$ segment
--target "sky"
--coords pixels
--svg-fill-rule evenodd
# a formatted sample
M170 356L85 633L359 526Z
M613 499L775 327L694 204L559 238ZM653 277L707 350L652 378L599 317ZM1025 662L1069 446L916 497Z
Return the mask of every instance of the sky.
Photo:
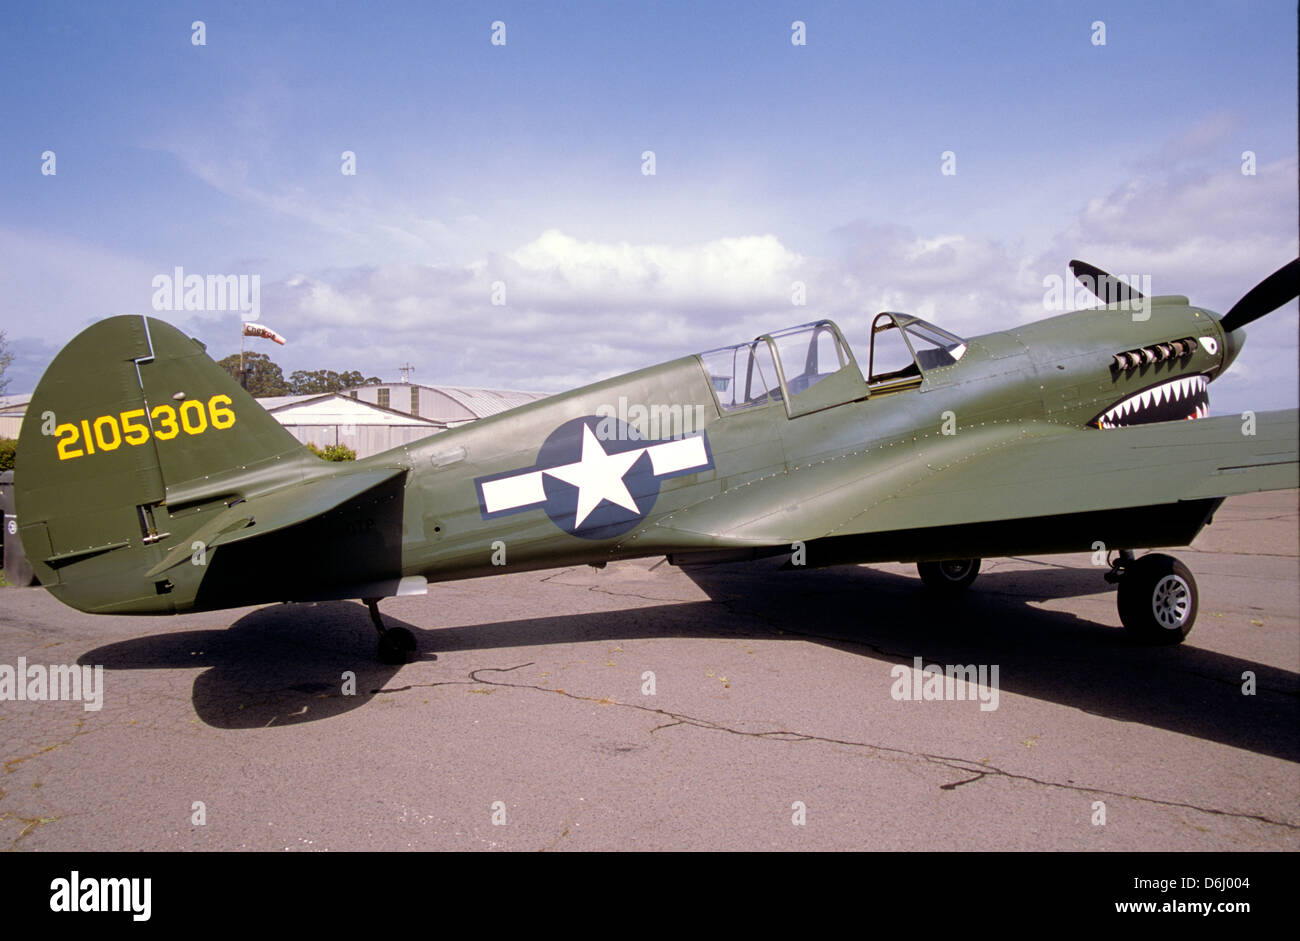
M57 350L88 324L116 313L151 313L188 331L217 359L239 349L239 310L166 310L155 285L165 275L258 277L261 321L289 339L285 347L250 339L285 369L354 369L392 381L409 361L415 382L552 392L824 316L836 320L863 359L871 316L900 309L970 337L1053 315L1046 283L1076 257L1220 312L1297 253L1297 14L1294 2L808 2L529 3L41 3L9 11L0 46L6 93L0 100L0 325L14 355L7 392L30 392ZM1296 302L1249 327L1244 353L1210 392L1213 414L1298 404Z

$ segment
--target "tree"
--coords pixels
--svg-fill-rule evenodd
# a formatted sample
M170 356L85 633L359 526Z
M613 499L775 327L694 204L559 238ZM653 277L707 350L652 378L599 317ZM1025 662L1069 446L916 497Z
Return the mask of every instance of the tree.
M335 392L342 388L339 381L339 374L331 370L295 370L289 378L289 386L292 394L317 394Z
M8 384L8 380L4 375L7 368L13 360L13 354L8 352L6 339L4 331L0 330L0 394L3 394Z
M384 381L378 377L369 377L363 378L359 371L352 370L342 373L339 378L343 388L352 388L362 386L379 385Z
M321 394L341 391L347 388L365 385L380 384L382 380L376 377L363 378L361 372L353 370L339 374L332 370L297 370L288 378L291 394Z
M0 438L0 471L10 470L14 469L17 441L14 439Z
M263 353L244 352L244 364L248 377L246 390L255 397L295 394L325 394L359 386L381 384L382 380L377 377L365 377L357 370L338 373L332 370L295 370L286 381L281 367ZM219 365L238 381L239 355L233 354L218 361Z
M305 447L315 455L327 461L342 462L356 460L356 452L342 444L329 445L322 449L307 441Z
M265 353L248 352L244 354L244 365L247 376L246 390L252 395L258 397L290 394L290 386L285 382L281 367L275 363ZM238 382L240 354L231 354L216 363L227 371Z

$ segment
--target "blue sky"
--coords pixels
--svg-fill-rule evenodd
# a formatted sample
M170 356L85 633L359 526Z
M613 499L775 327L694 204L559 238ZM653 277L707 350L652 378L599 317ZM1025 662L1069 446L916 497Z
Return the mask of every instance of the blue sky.
M119 312L149 312L158 273L259 274L263 320L291 341L267 350L286 368L350 368L395 379L399 362L415 362L418 382L555 390L828 314L861 344L876 309L905 309L970 335L1045 316L1042 281L1077 256L1122 274L1150 274L1155 293L1182 293L1218 311L1297 253L1296 8L1286 3L792 3L43 4L11 13L0 43L6 81L0 161L0 323L15 354L9 392L29 391L57 348L88 323ZM1211 393L1214 412L1296 404L1296 304L1251 327L1246 353ZM235 312L162 312L200 338L217 358L238 348ZM807 307L790 305L791 281L807 283ZM356 175L340 173L342 151L356 153ZM956 175L939 173L943 151L956 154ZM806 23L807 45L791 44L793 21ZM206 46L192 45L192 21L204 21ZM492 282L505 284L507 304L490 304ZM44 151L56 153L57 174L40 173ZM1256 153L1256 175L1241 174L1244 150ZM492 22L505 22L505 46L491 44ZM642 173L643 151L655 151L655 175ZM1094 21L1105 23L1105 46L1093 45Z

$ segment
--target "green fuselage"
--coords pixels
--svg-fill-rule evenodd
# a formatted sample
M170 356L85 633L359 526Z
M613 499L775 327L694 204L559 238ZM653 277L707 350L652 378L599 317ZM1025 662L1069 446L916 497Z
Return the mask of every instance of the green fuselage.
M885 526L885 504L940 468L953 468L965 488L978 490L987 471L971 458L1054 430L1105 436L1099 416L1136 393L1183 379L1182 394L1220 374L1240 346L1241 336L1224 336L1214 315L1167 296L1140 313L1116 306L1072 313L969 340L954 360L875 382L829 321L812 328L840 360L818 374L763 337L779 368L764 399L726 408L717 388L739 378L712 375L701 356L688 356L533 403L349 465L330 465L309 455L184 335L156 319L121 317L91 327L63 351L42 380L23 429L18 472L21 537L44 585L81 610L152 614L260 603L394 594L400 579L433 581L654 555L771 554L800 543L812 548L809 565L847 560L910 559L1086 549L1098 527L1043 521L1036 526L954 531L951 507L925 503ZM1169 525L1100 528L1135 545L1173 544L1194 535L1209 511L1200 505ZM40 416L57 414L68 434L100 442L100 453L60 450ZM1185 340L1177 355L1120 369L1115 354Z

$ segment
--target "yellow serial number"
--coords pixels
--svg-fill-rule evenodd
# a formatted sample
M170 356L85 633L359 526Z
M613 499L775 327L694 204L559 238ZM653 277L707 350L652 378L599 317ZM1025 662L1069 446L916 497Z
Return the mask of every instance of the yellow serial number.
M212 397L205 403L199 400L186 400L178 408L168 404L156 405L146 417L146 411L142 408L80 421L79 425L71 423L60 424L54 429L59 460L65 460L105 451L113 451L124 444L138 446L147 442L151 435L158 440L171 440L183 432L190 435L200 435L209 429L226 430L236 423L231 398L223 393Z

